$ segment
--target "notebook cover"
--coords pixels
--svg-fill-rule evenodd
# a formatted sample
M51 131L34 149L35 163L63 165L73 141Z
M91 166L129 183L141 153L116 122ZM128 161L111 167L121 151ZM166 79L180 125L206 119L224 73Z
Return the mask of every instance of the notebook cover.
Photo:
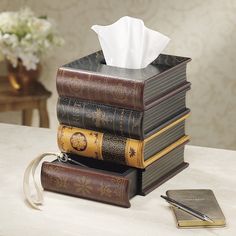
M120 171L115 171L115 167L108 163L100 162L96 160L88 159L84 161L81 157L80 162L87 165L89 167L83 167L78 165L58 162L59 161L49 162L43 162L41 173L41 182L44 189L50 191L57 192L74 196L93 200L125 207L130 207L130 203L129 199L135 195L137 191L137 173L136 169L123 166L117 167ZM102 170L98 168L102 166Z
M57 74L57 91L60 96L68 96L108 105L136 110L145 110L153 106L153 102L174 88L186 83L186 64L192 59L188 58L162 54L152 63L145 68L141 69L130 69L107 66L105 63L104 57L101 51L97 52L72 62L59 68ZM152 91L154 87L156 91Z
M164 155L172 150L176 147L189 140L189 136L186 135L182 136L176 140L172 140L168 145L163 147L163 149L156 153L151 155L148 159L144 159L144 146L149 144L157 137L165 133L168 138L168 129L170 133L171 128L175 126L186 119L189 115L189 113L164 128L143 141L116 136L106 133L102 133L63 125L59 126L58 133L58 145L61 151L68 153L73 153L78 155L96 159L110 161L134 167L140 168L144 168L146 167Z
M222 227L226 225L225 217L220 207L212 190L208 189L185 189L183 190L169 190L166 192L167 196L202 213L207 215L209 217L214 221L213 223L199 219L175 207L171 207L174 213L177 222L177 226L181 228L208 227Z

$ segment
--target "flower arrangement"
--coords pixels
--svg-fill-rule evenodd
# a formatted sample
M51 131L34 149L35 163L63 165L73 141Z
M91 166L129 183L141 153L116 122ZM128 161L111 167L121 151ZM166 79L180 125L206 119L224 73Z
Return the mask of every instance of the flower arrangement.
M5 58L16 68L20 60L27 70L34 70L36 69L42 55L47 52L54 46L59 46L63 44L63 39L56 33L54 25L45 17L37 17L28 7L17 12L4 12L0 13L0 60L3 60Z

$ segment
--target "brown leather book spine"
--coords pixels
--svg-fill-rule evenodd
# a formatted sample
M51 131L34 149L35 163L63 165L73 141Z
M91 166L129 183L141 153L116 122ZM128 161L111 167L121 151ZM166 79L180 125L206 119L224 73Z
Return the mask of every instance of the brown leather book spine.
M136 110L144 110L143 96L144 84L145 83L132 80L123 80L120 78L113 78L102 76L98 74L91 74L85 71L77 71L63 67L58 69L57 76L57 90L59 95L62 96L73 97L90 101L95 101L99 103L118 107L122 107L131 109Z
M44 189L50 191L57 192L74 196L93 200L107 203L124 207L130 207L129 196L129 180L123 177L111 175L103 173L82 167L56 162L44 162L42 166L41 173L41 182Z

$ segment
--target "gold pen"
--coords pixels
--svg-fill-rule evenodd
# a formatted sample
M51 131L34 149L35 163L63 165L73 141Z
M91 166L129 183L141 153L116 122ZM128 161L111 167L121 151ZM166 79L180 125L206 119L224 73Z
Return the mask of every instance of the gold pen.
M167 202L173 206L190 214L204 221L207 221L211 223L215 223L214 222L211 218L204 214L185 205L179 202L178 202L175 200L166 196L161 195L161 197L167 201Z

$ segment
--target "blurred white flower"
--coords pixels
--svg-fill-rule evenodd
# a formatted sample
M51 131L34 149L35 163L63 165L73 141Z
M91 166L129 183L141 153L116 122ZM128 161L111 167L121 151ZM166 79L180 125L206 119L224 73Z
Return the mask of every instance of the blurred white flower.
M27 70L36 69L38 63L39 63L41 55L47 52L54 46L61 46L64 42L62 38L57 35L55 28L52 22L43 18L36 17L34 13L28 8L24 8L18 12L4 12L0 13L0 60L4 59L4 57L10 61L15 68L20 59Z

